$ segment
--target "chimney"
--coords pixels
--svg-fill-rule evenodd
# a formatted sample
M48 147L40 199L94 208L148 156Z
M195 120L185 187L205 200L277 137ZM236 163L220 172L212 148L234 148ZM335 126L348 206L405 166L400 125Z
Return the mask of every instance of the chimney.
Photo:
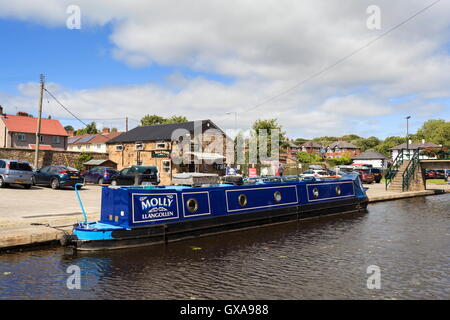
M103 128L102 131L102 133L106 134L110 133L110 128Z
M25 112L20 111L15 115L19 116L23 116L28 117L29 115L29 114Z
M422 139L422 144L425 144L425 139Z
M0 115L3 115L3 108L0 104Z

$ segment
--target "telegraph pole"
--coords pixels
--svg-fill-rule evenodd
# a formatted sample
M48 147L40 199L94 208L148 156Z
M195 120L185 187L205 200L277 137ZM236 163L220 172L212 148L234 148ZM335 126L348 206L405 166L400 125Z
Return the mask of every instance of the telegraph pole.
M42 73L40 76L40 93L39 106L38 117L36 133L36 145L35 143L36 149L35 151L34 166L36 170L38 167L38 158L39 154L40 136L41 122L42 114L42 107L43 97L44 85L45 77Z
M128 132L128 117L126 117L125 120L125 127L126 125L125 131Z

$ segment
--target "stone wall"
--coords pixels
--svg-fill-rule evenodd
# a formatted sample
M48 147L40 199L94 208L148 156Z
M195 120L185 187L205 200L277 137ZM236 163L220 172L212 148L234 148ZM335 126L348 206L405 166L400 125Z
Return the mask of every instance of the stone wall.
M75 167L77 161L81 153L77 152L64 151L42 150L39 151L38 166L40 168L49 165L64 165L68 166ZM30 149L8 148L0 148L0 159L12 159L17 160L28 161L32 166L34 163L35 151ZM108 154L102 153L97 153L92 152L89 153L93 159L108 159Z

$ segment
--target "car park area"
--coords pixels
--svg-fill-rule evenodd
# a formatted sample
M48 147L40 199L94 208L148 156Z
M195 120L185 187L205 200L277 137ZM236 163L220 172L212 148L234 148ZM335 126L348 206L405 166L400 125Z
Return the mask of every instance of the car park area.
M57 218L62 221L65 219L75 222L84 219L75 192L73 188L69 188L54 190L50 187L32 186L29 190L19 185L11 185L7 188L0 189L0 227L17 224L28 225L34 222L46 222L46 220ZM93 185L87 185L79 191L80 198L82 199L84 207L89 216L95 217L99 214L101 195L101 186Z

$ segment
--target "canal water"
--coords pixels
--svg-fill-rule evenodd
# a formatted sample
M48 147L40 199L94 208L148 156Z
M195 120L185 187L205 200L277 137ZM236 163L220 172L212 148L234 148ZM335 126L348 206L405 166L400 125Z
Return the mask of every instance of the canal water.
M60 247L24 252L0 254L0 299L449 299L450 277L450 194L415 198L370 204L367 213L333 216L212 236L160 246L83 254L69 254ZM71 266L77 266L81 272L80 289L68 289L67 283L76 284L70 276L75 275ZM368 289L368 280L376 288Z

